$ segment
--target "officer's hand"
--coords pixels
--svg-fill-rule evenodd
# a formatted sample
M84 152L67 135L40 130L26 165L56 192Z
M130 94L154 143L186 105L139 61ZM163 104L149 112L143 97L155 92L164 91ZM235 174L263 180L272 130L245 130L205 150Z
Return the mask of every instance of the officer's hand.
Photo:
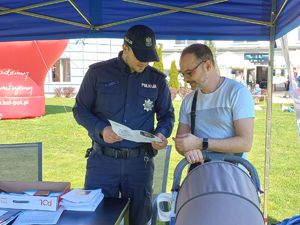
M199 149L201 145L201 139L194 135L190 133L186 133L186 134L177 135L175 139L174 137L173 139L175 143L175 146L177 150L184 153L185 152L196 149Z
M103 139L105 142L110 144L124 140L123 139L123 138L119 136L113 131L111 126L108 126L104 128L102 132Z
M184 153L185 157L189 163L193 164L194 163L202 163L200 164L204 163L203 155L200 149L195 149L197 150L192 150Z
M151 144L154 149L158 150L163 149L167 146L168 142L166 137L162 134L161 133L157 133L156 136L160 138L162 141L163 142L152 142Z

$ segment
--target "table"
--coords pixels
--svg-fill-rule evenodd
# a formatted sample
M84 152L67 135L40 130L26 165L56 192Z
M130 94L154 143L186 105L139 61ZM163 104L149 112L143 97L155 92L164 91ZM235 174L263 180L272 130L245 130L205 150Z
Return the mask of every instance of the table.
M129 205L130 201L129 199L109 198L104 198L95 211L90 212L78 211L64 211L58 221L56 225L120 225L122 220L124 219L124 225L129 225ZM14 222L11 222L10 225Z
M129 199L109 198L104 198L95 211L90 212L78 211L64 211L58 221L56 225L120 225L122 220L124 219L124 225L129 225L129 205L130 201ZM12 222L8 224L12 224Z
M103 200L95 211L95 212L71 211L64 211L59 220L57 225L119 225L124 217L124 225L129 225L129 205L130 199L105 198Z

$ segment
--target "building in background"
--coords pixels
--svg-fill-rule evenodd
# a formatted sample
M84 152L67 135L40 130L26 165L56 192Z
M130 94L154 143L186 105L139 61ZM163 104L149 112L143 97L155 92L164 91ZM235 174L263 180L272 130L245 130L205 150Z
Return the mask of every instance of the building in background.
M61 57L49 71L45 81L45 93L52 94L55 92L55 88L72 87L77 91L90 64L116 57L121 49L123 39L75 39L69 41L69 45ZM269 46L269 42L265 41L216 41L217 55L216 60L221 75L231 78L242 77L247 85L253 85L253 82L259 83L261 88L266 88L267 80L267 73ZM178 69L179 67L178 61L183 48L193 43L203 43L203 41L195 40L158 40L158 44L162 45L163 53L163 62L166 74L168 75L172 60L175 60ZM287 72L284 59L280 45L280 41L276 41L277 48L275 48L274 67L274 83L278 86L284 87L284 83L287 78ZM299 74L300 68L300 27L289 32L288 37L289 49L291 64Z

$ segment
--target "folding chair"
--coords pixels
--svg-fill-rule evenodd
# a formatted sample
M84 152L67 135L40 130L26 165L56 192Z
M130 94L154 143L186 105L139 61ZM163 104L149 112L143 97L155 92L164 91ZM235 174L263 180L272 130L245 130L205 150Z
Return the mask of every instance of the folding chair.
M42 181L42 145L41 141L36 143L29 143L7 144L0 144L0 181Z
M156 225L157 221L157 204L156 199L159 193L166 192L166 189L168 177L169 164L172 145L168 145L165 149L159 150L157 155L156 155L154 159L155 163L155 168L154 172L153 185L154 185L153 190L153 198L152 196L153 204L153 212L151 221L151 225Z

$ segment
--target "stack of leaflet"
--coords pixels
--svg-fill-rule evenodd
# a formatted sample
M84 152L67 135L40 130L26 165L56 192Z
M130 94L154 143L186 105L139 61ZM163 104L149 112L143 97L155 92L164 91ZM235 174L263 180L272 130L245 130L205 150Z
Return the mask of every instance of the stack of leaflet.
M30 210L26 210L21 213L17 218L13 224L14 225L20 225L39 224L57 224L58 221L60 217L63 212L64 209L65 208L61 207L56 211L48 211Z
M18 216L22 211L17 209L6 209L2 208L1 210L0 208L0 225L6 225L8 224Z
M87 190L75 189L61 196L62 199L61 204L65 209L65 210L78 211L95 211L95 210L98 206L102 200L104 196L100 189L92 190Z

